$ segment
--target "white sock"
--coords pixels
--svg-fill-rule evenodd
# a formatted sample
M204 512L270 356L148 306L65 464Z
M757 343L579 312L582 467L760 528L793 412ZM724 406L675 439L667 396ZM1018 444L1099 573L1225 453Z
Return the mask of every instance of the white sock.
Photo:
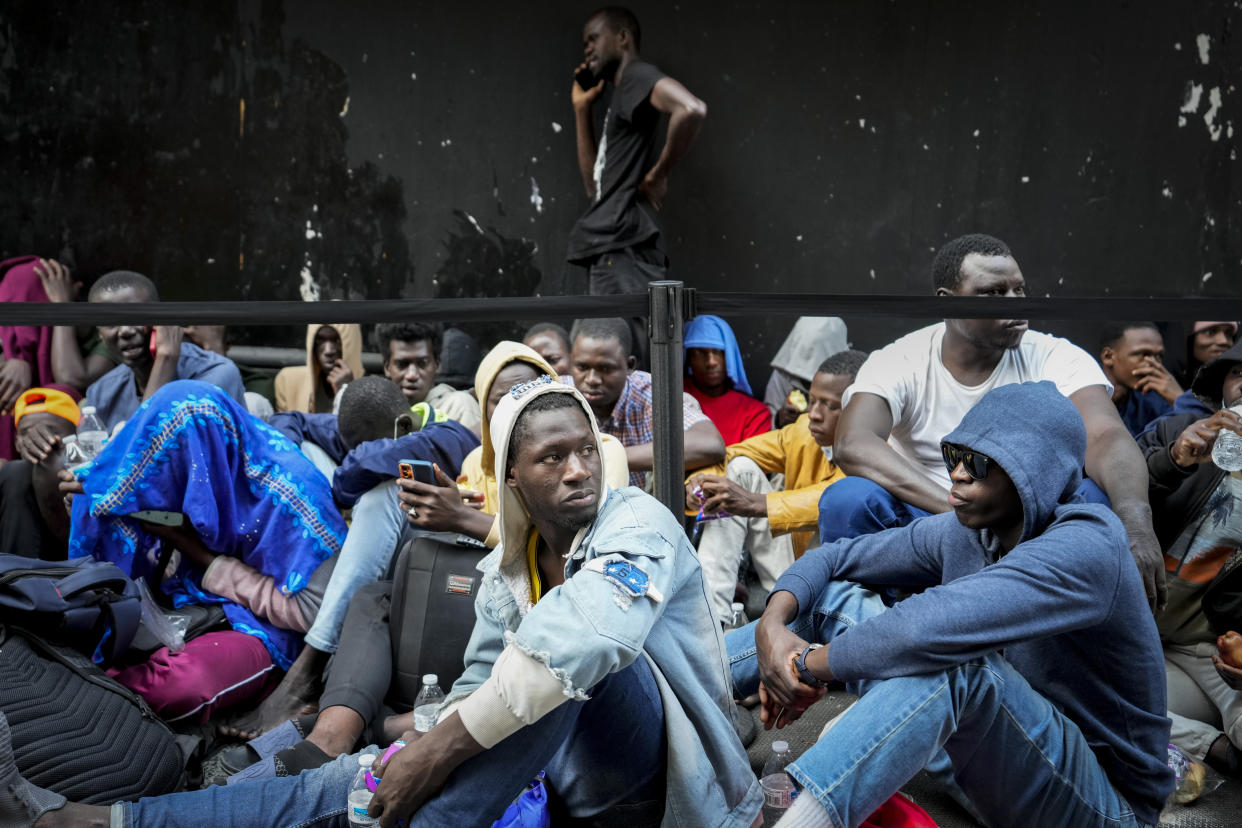
M775 828L833 828L833 823L827 810L809 793L803 790L796 798L790 808L778 822Z

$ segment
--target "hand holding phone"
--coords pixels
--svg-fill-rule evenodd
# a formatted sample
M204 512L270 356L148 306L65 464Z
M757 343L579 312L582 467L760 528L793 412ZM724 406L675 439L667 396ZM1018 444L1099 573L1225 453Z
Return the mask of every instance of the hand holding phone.
M436 485L433 464L427 461L414 459L402 459L399 463L399 473L402 478L412 480L430 485Z

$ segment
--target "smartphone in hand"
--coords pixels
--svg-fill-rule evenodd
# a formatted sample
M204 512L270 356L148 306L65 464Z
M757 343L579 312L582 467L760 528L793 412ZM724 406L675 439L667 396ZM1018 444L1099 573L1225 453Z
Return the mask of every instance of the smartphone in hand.
M575 80L580 88L584 91L588 91L594 88L598 82L592 71L588 67L583 67L576 72L575 76Z
M432 485L436 484L433 464L427 461L414 459L402 459L399 463L399 473L402 478L416 481Z

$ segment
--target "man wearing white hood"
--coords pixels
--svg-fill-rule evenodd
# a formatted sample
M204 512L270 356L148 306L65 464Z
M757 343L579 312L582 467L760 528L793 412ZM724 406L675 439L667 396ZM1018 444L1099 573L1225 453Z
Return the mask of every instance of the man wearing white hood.
M710 609L697 557L676 518L654 499L632 486L611 491L604 482L597 428L588 405L578 392L545 376L511 390L497 406L491 425L500 491L500 545L481 562L475 628L466 652L466 666L431 732L405 734L408 745L375 771L382 779L369 810L385 826L490 825L540 770L546 770L556 809L571 818L616 825L750 826L758 816L763 796L730 720L731 688L722 635ZM301 774L113 805L112 826L323 825L342 815L358 759L354 755ZM0 782L12 795L0 798L0 813L19 825L56 826L97 825L109 814L104 808L72 804L21 779L12 763L6 723L0 715Z

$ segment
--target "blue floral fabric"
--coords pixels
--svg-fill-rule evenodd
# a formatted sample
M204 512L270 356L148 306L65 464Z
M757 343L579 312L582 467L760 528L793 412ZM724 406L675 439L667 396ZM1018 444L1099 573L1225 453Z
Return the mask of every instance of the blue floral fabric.
M158 564L162 541L145 531L132 513L142 510L182 512L211 552L236 557L272 578L286 595L303 589L320 563L340 551L347 528L333 504L330 483L287 437L249 414L244 407L214 386L193 380L168 383L140 408L90 465L76 472L86 494L75 499L71 523L70 556L87 555L114 563L133 578L150 576ZM177 607L192 603L221 603L233 629L260 638L280 667L287 669L302 646L302 635L276 627L242 607L201 589L201 573L184 563L161 586Z

